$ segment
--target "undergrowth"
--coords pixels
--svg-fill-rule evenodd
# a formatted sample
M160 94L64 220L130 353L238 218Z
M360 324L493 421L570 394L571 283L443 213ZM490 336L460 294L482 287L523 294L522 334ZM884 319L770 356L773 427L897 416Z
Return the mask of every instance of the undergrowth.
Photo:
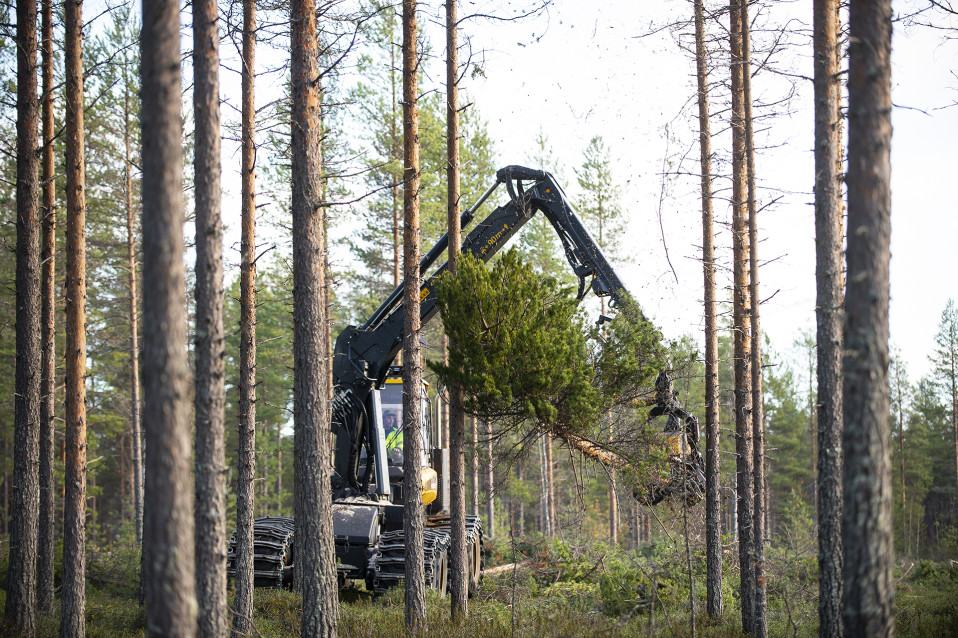
M646 545L638 552L626 551L600 543L578 543L527 537L513 547L506 539L489 543L488 564L512 563L513 555L519 565L485 578L480 592L470 602L470 616L462 622L451 621L448 599L429 592L426 636L446 638L565 637L692 637L688 578L682 553L669 544ZM138 556L132 550L89 551L87 561L87 635L91 637L143 636L145 629L145 613L139 605ZM897 635L904 638L945 638L958 635L958 566L924 561L897 569ZM817 568L814 557L772 546L767 553L769 635L800 638L817 636ZM360 583L341 589L340 635L346 638L404 638L403 589L396 588L378 598L369 594ZM695 635L701 638L735 638L742 636L737 594L738 576L732 551L725 556L723 589L724 613L721 621L710 621L705 612L704 556L693 555L695 598ZM254 613L255 634L264 638L298 635L301 613L300 596L288 591L256 590ZM38 637L58 636L59 615L38 617ZM0 565L0 577L5 578L5 565ZM6 595L0 592L0 605Z

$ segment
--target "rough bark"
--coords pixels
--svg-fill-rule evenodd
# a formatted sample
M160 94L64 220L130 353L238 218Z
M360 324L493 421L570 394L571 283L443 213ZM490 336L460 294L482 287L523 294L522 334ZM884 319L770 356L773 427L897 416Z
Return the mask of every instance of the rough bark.
M749 294L752 301L750 318L751 340L751 387L754 485L753 532L754 622L753 634L758 638L765 638L767 634L767 594L764 561L764 542L766 531L766 498L764 429L760 311L756 177L754 135L752 111L750 50L750 27L747 1L741 4L743 89L746 160L747 201L749 244Z
M219 107L217 6L215 0L193 0L193 58L194 78L196 271L195 295L196 299L195 362L195 388L194 403L196 442L195 474L196 490L195 516L196 582L199 610L198 635L213 638L225 636L228 625L226 590L226 506L224 420L224 315L220 170L220 112Z
M255 178L255 75L256 7L254 0L243 0L243 25L241 159L241 210L240 353L238 441L236 548L232 626L234 635L248 635L252 629L254 575L253 560L254 482L256 469L255 456L256 390L256 349Z
M84 83L82 63L82 0L65 3L66 139L66 281L65 285L66 321L65 375L66 379L65 431L66 445L63 565L60 636L83 636L85 632L85 560L86 478L86 390L85 385L86 363L86 270L85 225L86 219L84 141Z
M721 497L720 488L718 362L718 336L716 324L714 230L711 165L711 142L708 87L708 73L703 0L694 0L694 11L696 42L696 65L700 158L702 209L705 336L705 367L706 511L707 612L713 619L721 617L723 611L722 588L722 558L720 516Z
M745 132L744 59L742 20L742 0L731 4L730 26L733 154L732 176L733 180L732 210L733 224L733 312L736 444L737 500L741 599L743 628L746 633L752 633L754 629L755 581L752 561L754 550L753 523L753 451L752 447L751 346L750 319L752 302L749 292L749 247L747 201L747 165Z
M131 105L133 90L126 66L124 69L124 134L125 156L125 203L127 220L127 256L129 299L130 376L131 380L131 440L133 463L133 487L135 531L138 546L142 544L143 524L143 457L140 403L138 301L134 225L133 187L132 170L133 164L132 141Z
M484 430L485 440L485 448L484 469L483 473L485 482L484 488L485 492L485 514L486 524L485 535L490 539L494 538L495 526L495 503L494 499L495 491L494 474L493 451L492 429L490 424L486 421Z
M35 630L37 531L39 500L39 421L41 360L39 323L40 317L40 301L38 144L37 45L37 6L35 0L20 0L16 3L17 95L17 174L16 197L17 216L16 277L16 357L14 411L14 466L13 513L5 608L6 620L23 633L31 636Z
M463 392L461 387L453 385L449 388L450 468L451 543L450 548L450 590L452 615L454 619L463 619L468 613L468 557L466 553L465 494L465 418L463 406ZM461 245L460 206L460 168L458 80L457 0L446 0L447 56L446 60L447 158L448 270L455 275ZM454 349L455 343L450 340L449 347Z
M43 0L42 5L42 72L42 187L41 306L41 349L42 355L39 454L39 484L40 504L38 526L38 547L53 547L55 543L56 510L55 453L55 391L56 387L55 336L55 234L55 180L53 78L54 68L52 34L52 0ZM37 589L37 608L42 614L54 614L54 552L44 551L38 554Z
M843 403L844 425L842 436L844 501L842 535L845 554L842 610L845 637L894 636L894 599L890 459L889 455L888 326L891 196L890 191L891 102L890 91L891 1L869 2L855 0L850 3L848 205L847 283L843 359Z
M403 0L402 28L404 176L403 180L404 238L403 264L405 276L404 283L403 378L404 388L403 407L404 429L404 479L405 583L405 624L408 632L416 633L425 629L426 621L423 545L424 514L422 505L420 405L419 390L422 380L422 369L420 335L421 329L418 268L420 256L420 227L419 212L420 164L418 98L418 36L415 0Z
M478 432L477 419L473 416L470 420L471 425L470 432L470 510L473 515L479 515L479 466L478 443Z
M196 611L191 480L191 432L186 344L185 289L183 250L182 150L179 5L168 0L149 0L143 4L143 26L141 40L142 106L141 113L143 182L142 193L143 285L150 293L144 297L144 424L146 455L143 562L148 636L194 636L196 631Z
M841 388L842 316L843 303L841 130L839 68L839 2L835 0L815 0L814 7L815 174L817 371L817 426L816 485L818 520L819 607L819 637L824 638L839 638L841 634L842 567L843 563L841 523L842 518L841 451L842 411Z
M328 337L327 309L324 300L325 272L324 249L324 211L322 199L322 170L321 125L316 8L314 0L295 0L291 6L292 146L292 202L294 281L294 428L295 577L303 600L301 635L307 638L336 636L338 631L338 597L330 483L330 427Z
M555 500L554 466L553 455L553 439L552 435L548 433L544 435L544 443L546 454L546 488L548 501L547 506L548 523L551 537L555 535L557 531L557 524Z

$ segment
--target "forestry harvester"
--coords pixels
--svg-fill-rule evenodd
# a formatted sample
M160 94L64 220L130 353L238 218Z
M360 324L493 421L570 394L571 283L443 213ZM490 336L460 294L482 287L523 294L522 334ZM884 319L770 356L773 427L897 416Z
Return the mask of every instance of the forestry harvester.
M399 285L363 325L347 327L336 340L333 363L334 396L332 409L333 451L332 496L337 565L340 581L362 579L370 591L381 593L404 577L403 482L401 431L392 429L396 420L401 424L402 394L401 367L392 365L403 344L403 284ZM544 214L561 240L567 260L579 280L578 299L582 299L588 290L616 304L626 290L599 247L577 217L560 186L548 172L511 165L498 171L496 182L460 217L463 230L474 220L475 212L504 183L510 199L473 227L462 243L462 250L488 262L537 211ZM444 593L446 587L447 553L449 542L449 453L424 385L419 391L422 409L422 490L426 516L425 567L427 586ZM656 402L651 415L667 415L671 476L637 495L642 503L656 504L679 486L685 494L700 494L704 486L703 463L697 448L697 421L675 402L670 379L664 372L656 383ZM292 582L294 520L287 517L256 518L254 529L254 573L256 586L279 588ZM427 272L447 249L448 238L445 234L422 258L419 266L421 315L423 325L438 313L435 286L446 272L446 263L427 276ZM481 571L482 526L478 517L467 516L467 547L470 594L478 588ZM228 549L228 573L236 568L235 532Z

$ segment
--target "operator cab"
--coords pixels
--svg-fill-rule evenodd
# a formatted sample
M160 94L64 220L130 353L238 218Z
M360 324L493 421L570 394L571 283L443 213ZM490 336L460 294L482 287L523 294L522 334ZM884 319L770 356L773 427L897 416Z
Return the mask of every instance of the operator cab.
M372 467L375 472L370 482L370 494L374 493L394 504L402 504L405 425L403 419L403 399L404 387L401 366L391 366L386 379L381 388L372 390L369 435L372 440L373 463L369 462L369 445L364 445L360 454L359 473L361 482L365 477L366 468ZM420 424L422 447L421 461L423 485L423 502L426 506L436 500L438 493L438 473L431 467L429 451L433 449L435 429L433 425L432 405L428 398L429 384L423 380L419 391L421 417ZM381 476L387 476L389 481L380 481Z

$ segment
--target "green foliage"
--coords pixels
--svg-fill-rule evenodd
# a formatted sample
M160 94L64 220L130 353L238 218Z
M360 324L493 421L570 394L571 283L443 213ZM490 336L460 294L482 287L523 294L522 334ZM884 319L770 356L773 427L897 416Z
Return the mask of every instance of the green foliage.
M430 361L429 366L445 384L460 384L465 390L467 411L482 417L518 421L527 419L576 427L596 414L598 396L591 386L584 322L573 296L552 279L538 276L522 261L517 252L510 250L489 269L475 257L464 254L456 276L446 276L437 288L438 303L447 332L458 346L450 352L449 365Z
M465 254L455 276L446 276L437 288L438 304L447 332L458 345L450 354L449 363L428 362L444 384L460 384L466 392L466 410L483 418L514 424L529 420L561 430L583 433L604 413L615 406L626 405L640 397L661 366L664 352L657 332L630 298L622 301L617 317L604 329L587 327L571 289L560 286L553 278L538 274L512 249L488 268L477 258Z

